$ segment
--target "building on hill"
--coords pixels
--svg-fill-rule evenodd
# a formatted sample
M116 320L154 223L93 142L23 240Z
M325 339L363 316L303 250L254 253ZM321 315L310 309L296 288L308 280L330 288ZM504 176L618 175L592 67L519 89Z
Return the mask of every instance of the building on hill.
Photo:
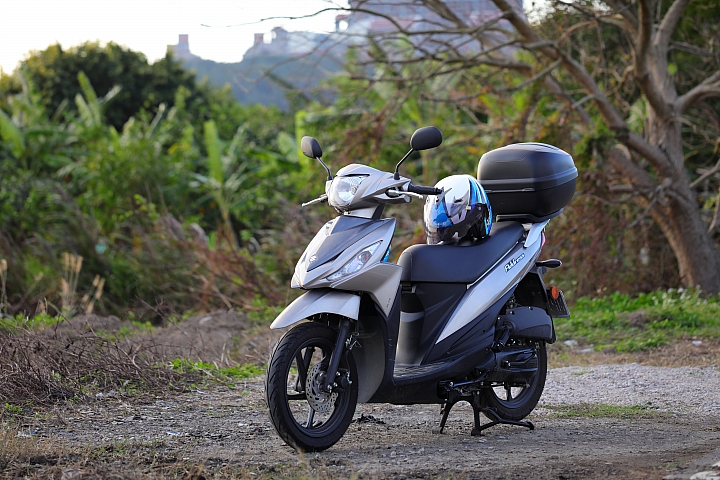
M265 44L264 39L265 35L261 33L256 33L254 39L254 43L252 47L245 52L244 58L262 55L273 56L298 56L307 54L317 48L327 36L327 34L302 31L294 32L289 32L281 27L275 27L271 33L271 42Z
M282 108L289 107L286 95L289 91L315 98L320 80L342 69L347 47L365 45L369 36L395 31L398 24L403 30L417 32L436 29L441 18L424 6L404 0L349 0L350 7L375 11L378 15L356 10L336 16L335 32L323 33L298 31L290 32L280 27L273 28L269 42L265 42L265 33L255 33L253 45L245 52L242 62L227 64L204 60L190 52L188 35L180 35L178 45L168 45L168 50L201 78L206 77L216 85L230 85L239 103L275 104ZM441 45L438 40L456 47L459 52L480 51L504 43L505 38L496 32L481 39L455 37L441 38L418 35L412 37L413 44L424 51L432 51ZM500 17L501 13L491 0L445 0L446 5L469 26L476 26ZM511 25L505 20L500 20L499 25L511 31ZM524 15L521 0L514 0L518 11ZM512 51L506 48L505 53Z
M167 51L172 54L177 59L183 60L187 60L195 58L200 58L190 52L189 43L189 34L179 34L179 40L177 45L167 45Z

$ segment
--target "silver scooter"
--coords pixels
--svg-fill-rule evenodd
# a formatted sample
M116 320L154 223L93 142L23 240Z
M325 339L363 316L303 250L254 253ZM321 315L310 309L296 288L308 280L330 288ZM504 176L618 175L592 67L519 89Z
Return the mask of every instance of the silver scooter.
M334 178L322 158L322 150L315 138L303 137L301 147L304 154L319 161L327 171L326 193L302 206L327 201L340 215L325 224L311 241L296 266L291 285L308 291L289 305L272 323L271 329L292 327L274 347L267 367L266 399L273 426L286 443L300 451L322 451L338 442L351 423L357 403L443 404L441 424L436 431L442 433L450 409L457 401L469 401L474 410L473 436L498 423L534 428L531 422L520 421L534 409L544 388L547 365L546 344L556 341L552 317L570 316L564 299L557 287L546 288L542 278L547 269L561 266L560 260L539 261L546 223L561 212L556 197L566 205L574 192L576 172L570 184L565 152L544 144L518 144L495 156L489 172L510 157L535 158L533 169L563 170L531 179L534 186L554 184L549 188L536 190L547 198L532 196L522 199L557 211L528 213L512 199L535 188L502 190L503 178L485 178L494 211L493 195L502 207L490 235L467 245L414 245L403 252L396 265L387 261L397 220L381 217L385 204L405 204L416 198L443 193L437 188L414 185L399 173L400 164L413 152L434 148L442 144L442 134L435 126L418 129L410 140L411 149L390 173L355 163L340 169ZM480 412L492 421L481 426ZM501 171L519 167L522 160Z

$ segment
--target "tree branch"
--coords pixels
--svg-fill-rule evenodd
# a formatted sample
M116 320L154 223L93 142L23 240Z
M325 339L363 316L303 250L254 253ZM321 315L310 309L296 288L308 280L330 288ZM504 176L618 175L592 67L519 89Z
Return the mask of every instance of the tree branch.
M720 223L720 193L719 191L716 201L716 205L714 214L710 226L709 224L708 233L714 235L715 231Z
M557 60L544 69L539 72L529 79L516 86L506 88L498 90L500 92L511 92L519 90L525 88L525 87L534 83L538 80L542 78L552 72L555 68L561 64L562 60Z
M676 50L700 56L709 57L720 57L720 54L716 52L698 47L687 43L682 42L670 41L670 47L668 51Z
M552 92L563 100L567 104L569 109L577 112L584 125L590 128L593 128L593 122L590 116L580 102L575 102L571 95L565 91L561 84L552 76L545 76L544 79L546 85Z
M506 13L508 19L518 32L524 39L523 43L543 44L537 49L552 60L561 60L564 67L583 87L589 95L592 95L597 106L606 121L612 129L620 130L627 129L624 120L590 75L582 65L560 50L557 44L548 41L537 34L528 23L516 14L507 0L493 0L497 7Z
M650 105L661 118L667 119L672 116L671 110L656 85L648 69L648 57L651 53L652 44L653 14L650 4L650 0L638 0L639 8L640 25L634 59L636 81L645 95Z
M689 106L703 99L711 97L720 97L720 70L719 70L686 93L678 98L675 105L678 114L682 114Z
M682 15L690 0L675 0L667 12L660 25L655 36L654 44L662 53L666 52L672 34L682 16Z
M582 64L560 50L556 45L539 47L539 51L553 60L561 59L564 69L580 83L588 95L592 97L595 104L611 130L615 132L619 140L623 141L626 145L651 162L658 172L666 177L675 177L675 172L670 161L662 150L652 146L639 135L632 133L622 117ZM507 18L523 38L524 42L538 43L546 40L538 35L527 22L518 16L511 7L507 0L492 0L506 14ZM645 27L651 29L651 24Z
M632 161L630 153L628 149L625 145L618 144L611 148L608 158L615 169L622 173L625 177L633 186L637 190L647 196L657 187L656 183L647 172Z
M674 177L676 174L672 163L661 149L651 145L641 136L634 132L626 131L627 136L624 141L627 146L649 161L657 170L660 175L667 177ZM620 137L622 134L618 134Z
M705 180L709 178L719 171L720 171L720 159L713 168L703 174L689 185L692 188L694 188L700 184Z
M605 0L604 2L609 6L616 12L622 16L625 21L626 25L626 29L633 35L637 34L638 24L638 19L630 9L631 5L626 3L622 0Z

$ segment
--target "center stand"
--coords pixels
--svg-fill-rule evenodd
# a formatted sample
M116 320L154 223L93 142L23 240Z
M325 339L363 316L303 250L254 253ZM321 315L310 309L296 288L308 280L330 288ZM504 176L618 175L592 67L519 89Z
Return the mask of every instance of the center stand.
M442 434L450 411L455 404L460 401L466 401L471 404L473 409L474 421L474 427L471 432L471 436L478 436L482 435L482 431L493 426L500 424L513 425L527 428L534 431L534 424L529 421L516 421L501 418L499 414L494 410L483 405L481 401L480 392L474 392L470 397L464 396L457 390L453 390L448 393L448 398L441 409L442 417L439 428L431 430L435 434ZM495 420L482 425L480 423L480 413L484 413Z

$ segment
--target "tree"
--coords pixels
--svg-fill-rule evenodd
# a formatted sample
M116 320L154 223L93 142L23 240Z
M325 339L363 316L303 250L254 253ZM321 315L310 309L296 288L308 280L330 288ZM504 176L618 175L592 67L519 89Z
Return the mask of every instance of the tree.
M511 0L492 0L500 13L484 20L456 11L460 2L421 0L401 4L425 11L422 22L400 22L377 3L361 0L350 3L353 15L370 15L386 20L390 29L369 36L363 66L421 63L427 67L422 75L411 77L400 75L383 79L405 86L436 76L459 72L482 72L476 82L478 89L466 98L478 98L491 71L512 70L522 73L526 79L522 84L508 87L507 92L538 84L562 101L587 131L593 131L614 144L607 150L607 159L622 176L624 185L613 186L623 192L658 224L674 252L682 283L712 293L720 291L720 259L714 239L720 219L720 197L699 199L696 187L708 185L720 169L720 163L713 167L712 157L700 159L701 147L693 149L687 146L700 129L716 135L720 109L714 99L720 98L720 57L717 50L720 38L717 27L720 8L714 1L698 0L689 8L690 0L637 0L607 0L603 3L581 1L570 3L556 1L554 12L537 24L532 24ZM413 50L412 58L398 56L390 50L400 40ZM713 218L703 218L706 209L715 205ZM706 167L699 179L689 168ZM612 55L606 53L606 42L613 44ZM372 79L364 70L356 78Z
M115 97L115 106L106 112L107 122L119 131L128 119L144 109L154 114L161 103L171 107L177 90L181 85L190 92L190 102L197 97L207 97L211 91L197 84L193 74L183 68L180 62L173 59L170 55L150 65L143 54L122 47L112 42L102 47L98 42L87 42L65 50L58 44L49 46L45 50L34 52L18 68L36 87L49 114L67 108L74 110L73 100L82 90L77 78L80 71L84 72L99 95L104 96L116 86L122 87ZM17 82L12 82L5 75L0 83L0 88L8 89L4 93L17 93Z

